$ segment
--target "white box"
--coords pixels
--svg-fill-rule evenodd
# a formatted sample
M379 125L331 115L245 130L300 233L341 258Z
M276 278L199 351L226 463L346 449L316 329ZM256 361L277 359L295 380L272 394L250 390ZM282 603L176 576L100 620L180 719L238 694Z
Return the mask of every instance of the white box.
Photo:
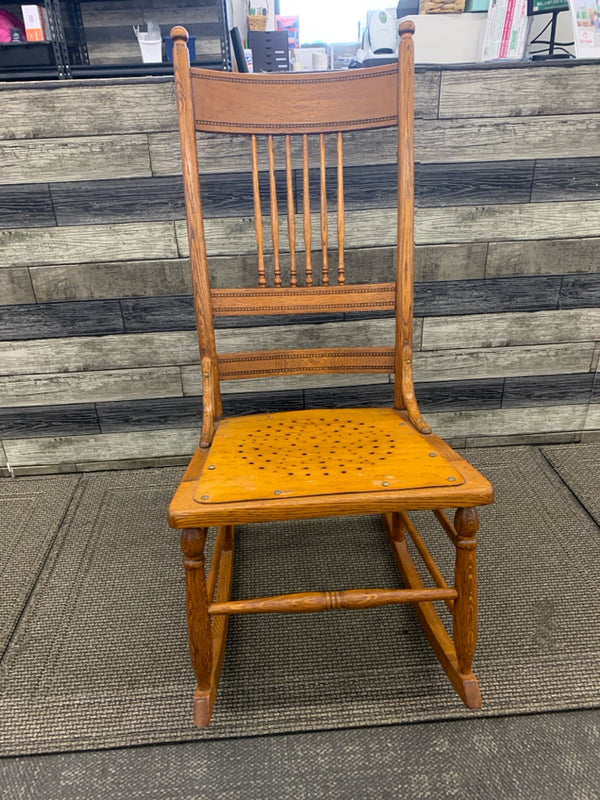
M46 10L44 7L37 5L23 5L21 8L26 34L27 42L38 41L50 41L51 39Z

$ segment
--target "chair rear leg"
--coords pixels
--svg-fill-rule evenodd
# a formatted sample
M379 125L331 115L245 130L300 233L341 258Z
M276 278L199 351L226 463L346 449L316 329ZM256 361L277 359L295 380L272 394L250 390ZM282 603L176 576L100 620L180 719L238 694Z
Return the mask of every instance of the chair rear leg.
M414 608L433 650L454 687L466 706L470 708L481 708L481 695L478 680L471 670L470 665L474 652L474 641L476 637L477 623L475 554L474 549L468 550L461 547L461 553L469 553L473 555L466 569L464 554L457 558L461 584L467 584L463 591L463 598L473 597L473 589L470 580L475 577L474 597L475 601L473 616L473 604L464 601L458 615L458 628L461 641L470 643L471 649L462 644L462 667L469 665L465 672L460 668L455 641L450 637L432 602L415 602ZM405 512L396 512L384 515L384 523L402 579L406 588L423 589L424 585L408 549L405 537L409 520ZM455 622L454 639L456 639L456 608L457 598L454 602L453 614ZM452 539L456 543L461 538L456 534ZM465 574L472 577L468 580L463 579ZM458 586L459 596L461 591Z
M184 563L186 574L187 611L190 655L197 680L197 687L194 698L194 722L197 726L205 727L209 725L211 713L211 681L213 661L212 631L208 607L209 603L205 570L205 547L208 529L203 528L182 529L181 544L184 555Z
M479 527L479 515L476 508L458 508L454 520L454 526L457 533L456 545L455 586L458 596L454 603L453 618L453 637L456 650L459 671L464 677L472 676L472 664L477 642L478 620L478 589L476 551L477 543L476 537Z

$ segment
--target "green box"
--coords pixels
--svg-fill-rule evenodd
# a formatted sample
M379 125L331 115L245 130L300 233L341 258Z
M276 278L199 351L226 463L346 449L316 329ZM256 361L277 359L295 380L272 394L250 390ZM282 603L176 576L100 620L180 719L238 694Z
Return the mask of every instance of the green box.
M487 12L489 7L489 0L466 0L465 12Z

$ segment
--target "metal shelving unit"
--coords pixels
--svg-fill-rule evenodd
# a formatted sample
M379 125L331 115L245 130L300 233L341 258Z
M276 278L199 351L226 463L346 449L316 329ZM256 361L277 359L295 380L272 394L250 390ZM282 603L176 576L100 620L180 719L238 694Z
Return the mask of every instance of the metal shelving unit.
M173 70L171 63L143 64L123 64L95 65L90 63L86 35L81 12L80 0L41 0L45 5L52 39L51 43L55 64L11 67L0 66L0 81L12 81L101 77L122 77L172 74ZM212 69L231 69L231 53L225 4L225 0L217 5L221 60L196 62L201 66Z

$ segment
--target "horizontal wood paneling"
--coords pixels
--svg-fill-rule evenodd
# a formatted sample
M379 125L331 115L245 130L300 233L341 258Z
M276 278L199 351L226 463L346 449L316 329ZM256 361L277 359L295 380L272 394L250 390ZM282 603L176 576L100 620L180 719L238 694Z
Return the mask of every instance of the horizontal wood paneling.
M417 161L428 162L453 162L514 160L516 151L521 159L548 158L571 158L575 141L578 157L598 156L600 152L600 143L596 134L600 123L600 113L569 116L561 112L561 115L546 117L510 117L497 119L439 120L434 121L422 120L416 125L415 153Z
M537 345L514 347L430 351L421 351L414 357L415 377L416 381L464 380L478 378L557 374L581 373L590 371L594 342Z
M542 309L554 309L558 307L558 300L562 281L558 276L540 277L533 278L527 277L507 279L467 280L424 282L415 285L415 313L420 316L433 316L453 314L478 314L497 311L536 311Z
M501 314L493 313L469 316L428 318L424 319L422 345L423 350L454 349L464 347L501 347L525 344L537 344L565 342L589 341L600 339L600 307L576 310L545 311Z
M597 345L592 361L592 370L600 370L600 341ZM596 379L598 383L600 380L600 375L598 375Z
M0 339L16 341L18 340L103 334L114 334L124 331L120 305L116 300L95 301L37 305L17 305L0 307Z
M442 437L457 436L467 437L467 447L471 444L476 437L494 437L521 434L532 434L575 431L582 431L586 413L587 405L568 405L530 408L521 408L517 414L511 409L503 409L430 413L427 418L436 433Z
M586 237L579 239L562 239L552 238L542 241L536 240L513 242L490 242L486 268L486 275L490 277L514 275L539 274L590 273L598 272L598 254L600 250L600 237Z
M459 410L478 408L499 408L502 400L503 378L492 379L417 383L416 389L421 411L426 413L448 409ZM361 406L366 407L391 405L393 401L393 386L390 385L312 389L305 391L306 408L345 407Z
M8 463L15 466L32 465L54 465L62 463L89 462L105 462L170 456L191 455L198 445L199 429L172 429L161 431L151 431L77 436L73 437L49 437L5 440L4 445L6 451Z
M416 283L415 311L416 315L415 336L419 342L422 320L425 316L425 349L440 349L468 344L483 346L561 341L580 341L600 338L598 328L599 308L576 308L597 303L598 280L588 285L573 284L569 275L562 305L569 304L572 310L527 313L518 313L513 309L557 309L561 278L553 276L480 281L426 282ZM19 340L82 336L87 340L82 345L70 343L71 358L86 347L89 336L125 332L132 335L156 333L157 343L169 332L194 330L195 326L192 298L187 295L132 299L17 305L0 308L0 340ZM344 326L355 324L356 337L361 338L360 325L371 325L367 318L381 318L378 324L392 326L389 314L307 315L236 318L225 317L218 320L219 329L262 328L260 335L269 347L288 335L299 344L306 331L324 329L323 325L334 320L348 320ZM12 362L22 358L30 364L25 352L44 351L53 346L32 343L20 345ZM122 340L124 352L129 352L135 339L129 336ZM194 336L187 335L181 340L194 348ZM41 370L49 363L46 356L39 356ZM118 359L113 344L105 340L113 356ZM230 334L240 340L246 335L233 330ZM102 346L94 342L93 350L96 354ZM498 308L504 308L507 313L494 314ZM9 369L18 369L18 363L11 363ZM459 316L453 319L447 312ZM227 335L221 329L218 336ZM152 348L147 338L145 346Z
M0 409L0 438L30 438L44 436L64 436L100 433L100 428L95 406L91 403L82 405L23 407Z
M88 403L130 398L163 397L176 397L182 394L179 367L165 367L161 369L110 370L80 373L39 375L18 377L12 376L2 378L0 384L0 407L5 408L16 406L37 406Z
M0 267L0 303L4 305L28 303L35 303L36 299L28 270L24 268Z
M102 431L106 433L121 431L192 427L201 423L202 397L160 397L81 405L48 406L0 409L0 432L4 439L65 435L80 435ZM544 375L417 383L416 387L420 408L424 413L499 408L525 408L537 406L578 405L600 401L600 392L592 393L593 373ZM231 393L223 395L226 415L241 415L308 408L345 407L371 407L390 405L393 401L393 384L355 385L275 392Z
M295 390L306 390L310 389L337 386L350 386L384 384L389 383L389 376L381 374L347 375L338 375L285 376L280 378L230 381L225 382L222 387L222 394L256 392L271 392ZM200 367L193 365L181 367L184 391L184 396L196 396L202 394L202 379Z
M169 259L164 260L81 263L29 267L29 271L38 302L111 298L150 297L191 294L191 278L188 259ZM484 277L487 251L487 243L470 243L455 245L421 245L416 250L416 281L449 280L455 278L471 279ZM380 282L394 279L395 248L356 249L346 254L347 273L354 281L363 282L368 277ZM215 288L237 285L251 287L257 285L257 267L255 257L213 257L210 264ZM31 302L33 298L15 300L7 299L6 302ZM27 270L22 269L23 277Z
M0 85L0 103L2 107L0 118L0 140L46 139L56 137L81 137L136 133L148 131L177 131L173 78L144 78L121 81L71 81L67 84L56 81L46 83L6 84Z
M523 161L513 161L453 164L417 164L415 168L415 190L417 206L430 207L511 203L528 203L530 199L534 163L531 159Z
M57 223L50 196L49 186L45 183L41 184L36 183L28 185L14 185L8 184L0 185L0 228L15 228L55 226ZM2 172L0 170L0 181L4 181Z
M583 436L582 431L577 430L562 432L550 432L522 433L496 436L492 434L488 436L480 436L471 438L467 437L464 441L463 447L472 448L485 447L527 445L545 445L554 444L577 443L583 440Z
M50 190L58 224L62 226L105 223L179 219L185 218L185 208L182 179L178 177L147 178L89 180L52 184Z
M103 433L112 433L124 431L200 427L202 420L202 399L198 397L180 397L178 398L162 398L102 403L97 404L97 411L100 428Z
M514 204L468 207L420 208L416 209L415 235L417 244L465 243L523 239L562 238L600 234L600 200L572 203ZM392 209L356 210L346 214L346 244L347 248L388 246L393 244L396 216ZM254 229L250 218L207 220L206 229L209 254L220 255L249 252L254 246ZM177 236L181 256L189 255L185 223L175 221ZM331 247L336 248L335 222L334 215L330 213L330 229ZM286 241L288 228L283 217L280 221L282 242ZM267 229L266 250L270 249L270 234ZM318 217L314 214L313 231L318 224ZM298 230L302 230L300 217L297 218Z
M534 161L529 161L496 162L452 164L415 164L415 201L417 206L428 207L529 202L532 185ZM395 207L397 203L397 171L394 163L363 166L350 166L344 169L344 193L346 209ZM311 205L314 209L319 206L320 188L319 169L310 169ZM335 203L337 187L337 168L327 169L327 190L330 202ZM296 206L299 211L303 209L302 184L302 171L297 171L295 175L296 195ZM211 201L210 192L207 197L205 180L202 192L208 206ZM248 201L252 197L248 191Z
M588 412L586 416L584 427L585 431L600 431L600 404L594 404L589 406ZM585 439L588 441L592 441L592 439Z
M48 437L25 439L9 439L4 442L8 463L15 467L30 465L53 465L62 463L109 462L121 459L136 459L175 456L192 453L197 446L198 428L188 428L78 436L74 437ZM470 411L436 412L428 413L428 420L438 434L447 437L467 437L467 444L474 444L478 437L490 436L492 430L497 437L502 435L545 434L569 431L581 431L586 413L586 406L569 405L521 409L518 415L508 409L501 409Z
M580 114L598 111L597 99L590 95L588 89L590 80L594 85L598 76L596 65L572 65L567 70L562 67L545 66L541 68L521 69L516 72L498 69L487 71L480 70L448 71L442 73L439 113L441 117L455 118L460 117L480 117L554 115L559 108L563 114Z
M237 352L275 348L279 350L295 348L320 348L349 346L374 347L386 344L393 345L395 326L395 319L369 319L362 321L344 322L307 325L298 325L272 328L248 328L243 331L218 330L216 334L217 349L220 353ZM420 324L417 320L417 341L419 337Z
M6 375L29 375L55 373L68 369L74 373L83 373L95 370L127 369L150 366L163 368L170 365L198 363L199 359L196 331L178 332L71 338L10 342L0 342L0 371Z
M82 177L99 179L115 177L150 176L151 170L147 139L144 134L135 134L128 136L94 136L88 137L32 140L0 141L0 166L3 184L39 183L41 174L47 182L63 181L76 181Z
M141 259L161 259L176 258L178 254L173 224L169 222L152 222L145 224L130 223L121 225L77 226L54 228L20 229L0 230L0 251L6 262L14 266L37 266L41 264L58 264Z
M4 259L13 266L38 266L42 264L57 264L140 259L155 260L189 255L185 222L158 222L0 230L0 245ZM504 205L469 208L422 208L417 210L416 232L418 244L468 243L488 241L492 235L496 241L503 239L513 240L529 236L555 238L558 232L566 238L600 231L600 200L574 203L552 203L521 205ZM350 212L347 216L347 247L378 247L393 244L393 210L366 210ZM230 255L252 251L255 246L253 227L250 218L207 219L207 231L210 252L215 255ZM335 230L331 230L332 247L335 247ZM282 222L282 237L286 235L286 226ZM173 225L176 231L178 251L175 242Z
M129 333L136 333L146 331L160 331L191 330L196 328L193 300L191 296L139 299L122 299L121 304L125 329Z
M600 374L594 374L594 381L591 394L590 403L600 403Z
M201 423L202 401L201 397L186 397L182 398L138 400L129 402L107 403L98 404L97 410L102 432L113 432L131 430L147 430L167 428L180 428L199 427ZM223 398L225 415L246 415L256 413L302 409L305 403L302 390L265 393L226 394Z
M580 374L558 375L506 378L502 402L502 408L518 408L538 406L563 405L582 405L590 402L594 374L588 372Z
M454 245L421 245L416 247L415 254L415 281L450 280L483 278L485 274L485 268L488 247L488 243L467 243Z
M471 208L416 209L416 235L418 243L516 240L521 239L549 239L596 236L600 234L600 200L591 201L518 204L486 206Z
M560 297L560 302L561 308L574 308L592 306L600 306L600 271L594 274L574 275L568 275L563 278Z
M190 268L188 259L168 259L166 260L134 261L118 261L114 262L30 267L29 273L37 301L41 303L57 301L109 298L119 298L186 294L192 291Z
M600 158L572 158L561 160L541 160L536 163L534 180L531 201L536 202L552 201L557 199L568 200L587 200L597 198L600 190Z
M417 119L415 134L415 161L425 164L445 164L479 162L515 162L515 147L518 142L518 160L549 159L568 159L573 157L573 142L577 141L577 157L599 157L600 149L597 132L600 121L600 114L596 108L596 113L578 116L558 115L550 117L534 117L464 120ZM251 167L249 148L246 142L234 137L203 134L199 139L198 149L201 174L247 172ZM350 167L393 164L396 159L396 143L392 128L377 131L345 133L345 163ZM148 137L154 175L177 175L181 173L181 161L171 133L151 133ZM265 142L260 138L259 156L261 165L268 165ZM310 136L312 164L318 164L317 148L318 142ZM300 146L295 143L293 163L298 168L302 166ZM285 164L282 145L276 148L276 164ZM328 148L328 164L335 165L334 147L332 142Z
M148 178L125 178L50 184L50 191L58 225L71 225L154 220L185 219L185 210L182 180L179 175ZM533 173L533 161L483 164L416 165L416 202L418 206L470 205L529 202ZM396 207L396 168L391 164L346 168L344 178L345 209ZM204 212L207 217L247 217L253 213L252 184L251 173L237 173L202 176L202 191ZM302 211L302 174L296 172L294 179L296 209ZM333 169L327 172L328 192L333 208L338 173ZM317 171L311 171L312 207L318 207L319 180ZM268 173L259 176L263 206L268 207L269 190ZM283 208L286 194L285 174L277 171L278 198ZM55 224L53 214L48 224ZM33 209L28 218L33 219Z

